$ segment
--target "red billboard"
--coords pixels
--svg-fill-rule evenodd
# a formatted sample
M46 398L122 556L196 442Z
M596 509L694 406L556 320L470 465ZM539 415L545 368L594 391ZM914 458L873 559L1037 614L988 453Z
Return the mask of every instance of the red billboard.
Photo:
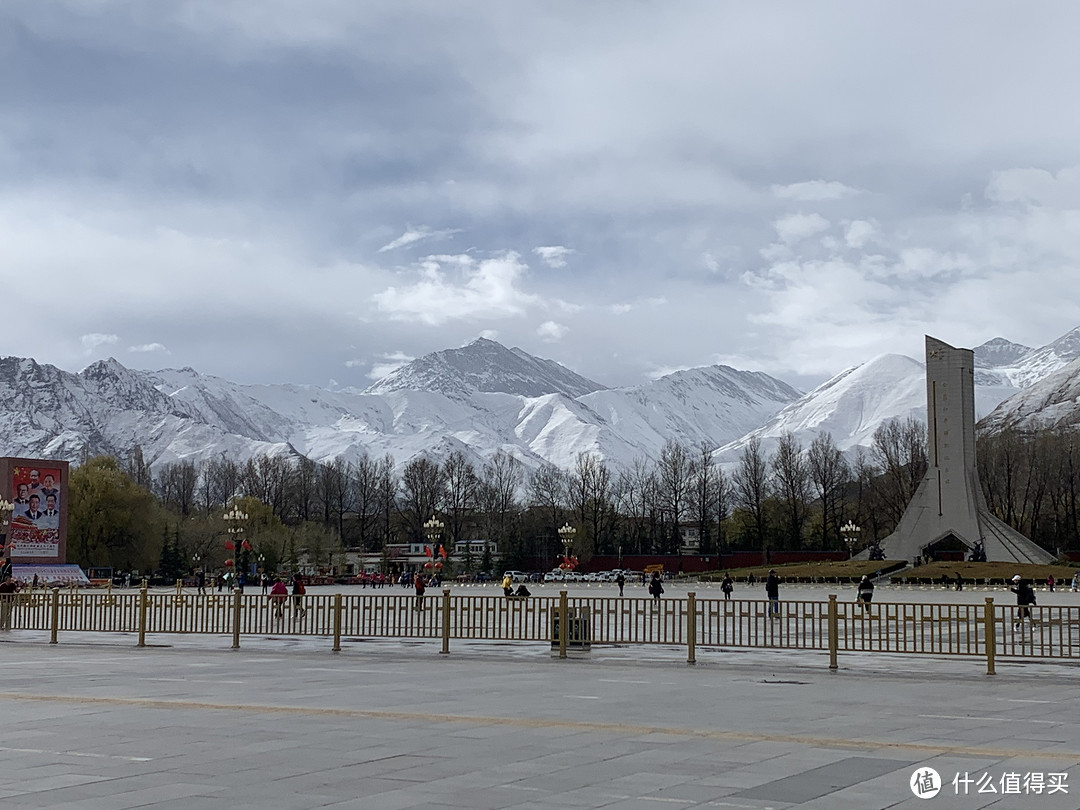
M62 493L67 491L63 477L68 466L48 466L44 464L17 464L11 467L12 480L13 510L8 533L11 561L17 562L23 559L48 560L62 562L61 523Z

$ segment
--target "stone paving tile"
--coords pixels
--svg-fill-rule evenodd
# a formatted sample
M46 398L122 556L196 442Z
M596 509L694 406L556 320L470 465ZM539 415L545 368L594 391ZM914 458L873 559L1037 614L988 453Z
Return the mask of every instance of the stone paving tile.
M136 787L108 796L110 807L317 807L481 807L488 808L718 806L726 797L848 757L909 760L949 768L1080 768L1080 735L1073 723L1072 670L1041 667L1040 676L978 678L973 690L970 663L924 659L899 671L845 672L837 677L765 655L732 658L732 662L688 669L672 654L555 663L548 654L500 652L497 666L480 646L470 648L480 659L437 657L437 646L369 647L378 652L334 656L315 646L233 651L186 647L131 652L72 645L51 648L22 643L5 647L0 663L0 708L22 733L19 745L52 753L23 755L0 749L0 775L16 769L31 791L35 775L86 774ZM847 787L801 805L833 810L920 806L906 784L911 772L904 770ZM85 791L67 806L103 807L91 784L45 791L5 800L4 807L52 807L60 791ZM32 678L9 678L21 657L50 662ZM927 671L934 673L934 697L949 710L925 706ZM11 699L8 695L42 690L63 700ZM86 760L61 753L65 750L105 753L114 759ZM997 757L957 753L957 745L1001 751ZM497 723L447 719L447 715L499 718ZM806 682L798 687L761 682L773 678ZM596 700L564 700L565 693L602 696ZM929 739L942 753L912 748ZM114 758L148 755L149 764ZM233 792L205 793L207 783ZM747 807L769 806L756 800L739 799ZM360 782L368 786L368 795L354 795ZM964 723L924 715L960 716ZM9 788L0 776L0 797Z

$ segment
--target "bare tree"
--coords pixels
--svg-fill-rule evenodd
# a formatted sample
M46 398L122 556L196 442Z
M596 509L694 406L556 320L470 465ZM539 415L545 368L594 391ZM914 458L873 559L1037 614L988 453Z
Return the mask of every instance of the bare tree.
M443 475L446 483L445 490L444 510L447 518L447 525L452 549L459 542L466 538L466 525L474 519L477 505L478 485L479 481L473 466L461 451L453 451L443 463Z
M567 510L568 500L568 483L566 473L551 463L545 461L530 475L528 487L528 497L530 504L538 509L542 516L544 534L543 538L545 546L543 552L545 557L554 556L558 536L557 531Z
M569 508L574 512L580 530L575 547L584 560L596 552L611 553L613 549L612 529L614 521L613 484L610 470L602 460L593 454L581 453L577 457L574 470L568 477Z
M809 515L810 481L809 466L801 445L790 430L782 435L771 460L774 489L782 502L785 519L788 547L802 548L804 531Z
M808 452L808 461L810 478L821 508L821 540L824 548L834 545L841 540L839 529L843 522L843 495L844 487L851 475L850 469L842 453L836 445L830 433L822 432L817 435L812 442Z
M499 549L505 548L516 534L516 526L521 507L517 497L524 483L524 467L517 459L500 449L482 469L478 486L478 499L484 527L484 539L495 542Z
M700 550L702 554L714 554L717 550L712 531L712 522L716 514L718 500L720 496L720 482L723 472L715 465L711 445L703 441L699 446L697 457L694 464L692 485L693 495L693 511L698 527L700 542Z
M677 441L669 439L662 448L657 465L657 475L658 493L664 513L670 520L671 525L662 542L662 547L665 553L681 553L681 538L680 527L691 498L693 471L690 455L685 447Z
M736 506L743 511L745 524L744 528L752 535L757 545L765 553L768 549L768 525L766 507L770 484L767 464L761 449L761 439L753 435L744 448L733 481L733 493Z
M642 457L634 460L630 470L624 470L619 473L615 489L617 508L626 518L626 535L629 542L627 550L640 555L651 550L651 539L649 529L649 515L655 500L656 483L651 463Z
M881 424L874 432L871 453L873 459L882 472L881 489L881 506L893 525L897 524L927 470L926 427L920 422L910 417L903 421L893 419Z
M406 464L402 472L401 493L401 517L406 530L412 540L424 540L423 524L443 506L445 499L446 476L440 465L424 456L412 460Z

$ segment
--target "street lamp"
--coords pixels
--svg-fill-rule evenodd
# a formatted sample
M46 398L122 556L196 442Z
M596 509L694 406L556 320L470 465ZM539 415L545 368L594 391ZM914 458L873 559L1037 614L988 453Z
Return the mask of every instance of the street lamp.
M236 558L241 557L241 549L243 542L242 535L244 531L243 523L248 519L248 515L234 505L230 511L226 511L223 517L228 525L228 531L233 542L234 549L237 553ZM243 588L239 577L241 565L234 565L234 587ZM245 552L242 557L246 560L247 556Z
M430 520L423 524L426 536L430 544L433 557L436 555L436 548L439 542L445 524L441 521L433 514ZM443 564L439 561L434 561L434 563L426 563L425 568L434 565L435 570L440 570Z
M14 504L0 497L0 582L12 575L11 551L7 544L7 528L14 509Z
M857 526L849 519L844 525L840 526L839 530L849 550L849 558L853 557L855 549L858 545L861 531L861 527Z
M571 555L574 538L577 530L566 522L562 527L557 530L562 544L564 548L564 561L571 561Z

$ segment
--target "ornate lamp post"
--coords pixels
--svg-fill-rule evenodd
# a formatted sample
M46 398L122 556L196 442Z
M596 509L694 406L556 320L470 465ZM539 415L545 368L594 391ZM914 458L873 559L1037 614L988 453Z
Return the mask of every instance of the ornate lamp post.
M577 529L566 523L557 530L562 544L564 548L564 563L562 567L570 566L569 560L572 560L572 548Z
M423 524L426 536L430 544L433 558L439 553L436 550L445 524L434 515L432 515L431 519ZM437 570L441 570L442 566L442 561L434 560L425 564L425 568L433 566Z
M237 558L243 557L245 563L247 558L246 549L241 553L243 542L244 522L248 519L248 515L235 506L229 511L222 515L228 526L228 530ZM241 587L239 578L241 570L241 565L237 563L234 567L234 587Z
M11 551L7 543L7 528L14 509L14 504L0 497L0 582L12 575Z
M860 538L861 528L855 524L849 519L844 525L840 526L839 530L849 550L849 558L853 557Z

